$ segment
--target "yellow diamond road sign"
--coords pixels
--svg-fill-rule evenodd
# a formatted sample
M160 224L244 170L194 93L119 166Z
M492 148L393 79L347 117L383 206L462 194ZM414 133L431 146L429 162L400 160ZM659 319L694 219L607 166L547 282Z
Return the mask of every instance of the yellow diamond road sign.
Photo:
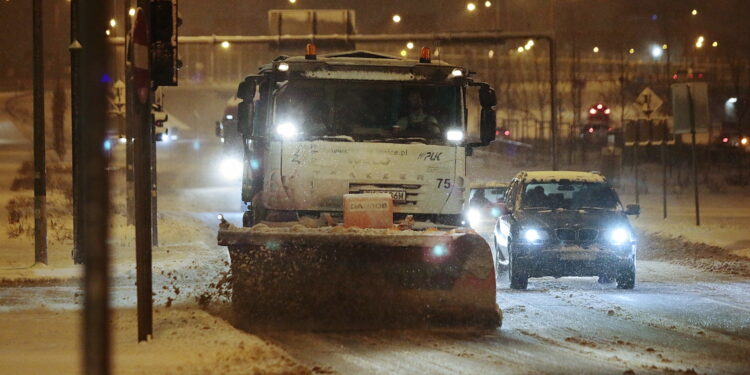
M647 87L642 91L636 99L634 103L640 110L642 112L648 116L659 108L663 103L663 101L654 91Z

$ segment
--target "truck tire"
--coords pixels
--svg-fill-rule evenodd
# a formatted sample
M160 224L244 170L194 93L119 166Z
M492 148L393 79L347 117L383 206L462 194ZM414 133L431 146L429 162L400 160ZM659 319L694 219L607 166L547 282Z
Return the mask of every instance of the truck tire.
M635 284L635 262L631 259L628 264L619 270L616 277L617 287L619 289L633 289Z
M523 290L527 289L528 283L528 276L523 268L522 270L514 259L513 250L509 243L509 251L510 259L508 265L508 271L511 289Z

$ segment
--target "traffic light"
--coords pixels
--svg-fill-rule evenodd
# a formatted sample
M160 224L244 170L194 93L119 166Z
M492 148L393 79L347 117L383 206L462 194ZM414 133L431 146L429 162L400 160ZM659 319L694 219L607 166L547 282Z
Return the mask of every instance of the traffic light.
M182 21L178 14L177 0L152 0L150 10L151 14L150 31L150 48L152 56L151 63L151 77L154 87L163 86L177 86L178 70L181 68L182 64L178 57L178 29L181 25Z

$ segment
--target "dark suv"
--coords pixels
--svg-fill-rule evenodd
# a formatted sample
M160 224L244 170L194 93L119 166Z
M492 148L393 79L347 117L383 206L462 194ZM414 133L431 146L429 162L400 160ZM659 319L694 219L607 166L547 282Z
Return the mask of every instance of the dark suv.
M616 280L618 288L633 289L635 281L636 257L636 244L632 228L626 215L638 215L640 211L639 205L629 205L624 210L616 193L603 176L595 173L564 171L540 171L536 172L520 172L511 182L506 195L502 214L498 219L494 230L496 267L507 262L511 289L526 289L529 277L555 276L599 276L600 281Z

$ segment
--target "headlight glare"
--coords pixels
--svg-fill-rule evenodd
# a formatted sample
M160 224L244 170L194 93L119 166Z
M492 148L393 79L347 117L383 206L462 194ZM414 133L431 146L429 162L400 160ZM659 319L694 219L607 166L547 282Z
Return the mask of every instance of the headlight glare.
M630 236L629 231L623 228L616 228L610 232L610 240L613 244L618 245L624 244L625 243L630 240Z
M240 160L232 158L227 158L223 160L219 166L219 169L222 176L227 180L236 180L242 177L243 169L243 162Z
M531 242L536 242L540 240L541 236L538 230L534 229L527 229L523 234L526 241Z
M462 130L456 129L451 129L446 132L446 137L448 141L455 142L459 142L463 140L464 138L464 134Z
M475 227L479 222L481 219L481 214L477 209L473 209L473 208L468 210L467 214L467 218L471 227Z
M292 139L296 137L298 133L298 128L294 123L290 122L284 122L276 127L276 133L284 139Z

